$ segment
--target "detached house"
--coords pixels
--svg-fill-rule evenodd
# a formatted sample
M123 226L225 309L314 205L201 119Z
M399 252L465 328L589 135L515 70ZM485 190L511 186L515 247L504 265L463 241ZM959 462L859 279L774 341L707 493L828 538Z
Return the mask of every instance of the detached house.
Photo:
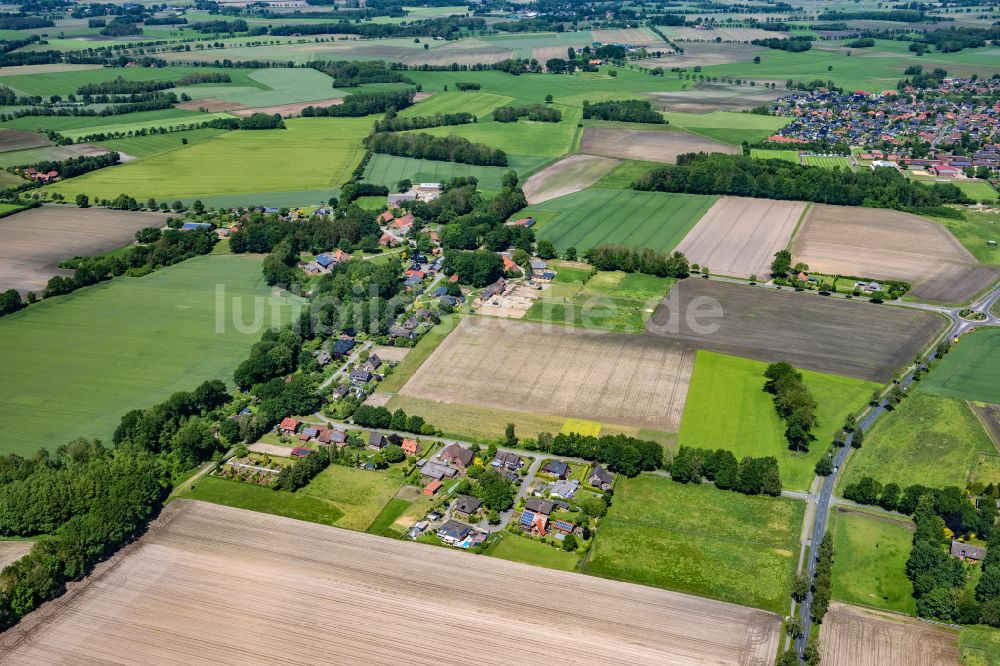
M296 434L301 424L298 420L290 417L286 417L279 423L278 430L280 434L287 435L292 435Z
M614 477L612 473L607 471L599 464L595 464L591 474L588 479L590 485L595 488L599 488L605 491L610 489L613 483Z
M452 506L452 514L466 521L481 508L482 504L482 500L469 496L461 496L457 498Z
M401 447L407 456L415 456L419 455L421 451L421 447L419 443L412 439L402 439Z
M472 451L457 444L451 444L440 453L440 458L451 465L459 467L464 469L470 465L475 457Z

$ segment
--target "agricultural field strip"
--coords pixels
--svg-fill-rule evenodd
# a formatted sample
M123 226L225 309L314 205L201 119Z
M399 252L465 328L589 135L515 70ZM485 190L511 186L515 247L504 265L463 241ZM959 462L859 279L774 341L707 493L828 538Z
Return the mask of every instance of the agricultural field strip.
M334 653L338 662L440 664L441 656L467 648L466 632L443 632L427 633L434 626L462 626L477 637L477 659L484 663L530 662L545 659L554 641L572 657L571 662L688 665L711 663L770 664L778 642L779 619L771 614L667 591L483 557L235 509L177 499L164 511L149 532L61 599L50 603L43 622L30 616L6 637L0 655L7 664L37 663L56 653L75 660L106 660L125 653L148 663L164 663L179 654L199 654L199 659L223 665L324 662ZM392 632L371 632L371 626L392 626ZM217 572L226 571L228 584L219 585ZM519 594L510 594L510 580L518 580ZM459 583L453 575L456 568L464 572Z
M887 664L902 666L941 666L945 664L959 665L958 634L954 630L898 615L833 602L820 627L820 653L824 666L883 666Z
M800 202L784 202L736 197L721 197L676 247L691 261L709 267L710 272L747 278L753 275L766 276L774 253L785 248L806 206Z
M731 154L738 154L740 149L707 137L683 131L663 130L630 130L599 127L586 127L578 150L583 153L623 159L631 159L667 163L675 163L678 155L695 152L715 152Z
M667 432L677 432L694 360L694 352L682 345L651 344L639 337L483 318L466 319L443 342L399 391L404 395L452 403L466 403L544 414L586 418L625 425L641 424Z

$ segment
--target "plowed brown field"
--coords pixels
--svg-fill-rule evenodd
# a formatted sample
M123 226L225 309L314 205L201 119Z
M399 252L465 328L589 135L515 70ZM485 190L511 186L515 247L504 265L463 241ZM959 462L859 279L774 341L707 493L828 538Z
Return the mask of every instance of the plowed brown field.
M98 568L95 574L31 615L0 639L0 662L20 666L50 664L215 664L223 666L298 664L525 664L557 661L568 664L655 664L659 666L770 666L779 640L780 618L770 613L653 588L558 571L200 502L177 500L166 508L144 537Z
M586 127L580 146L580 153L617 158L669 163L676 163L677 156L687 153L698 152L711 152L731 154L737 154L741 152L739 147L729 145L683 131L651 131L629 130L599 127Z
M957 666L960 662L957 632L915 619L834 602L823 619L820 635L820 649L823 666Z

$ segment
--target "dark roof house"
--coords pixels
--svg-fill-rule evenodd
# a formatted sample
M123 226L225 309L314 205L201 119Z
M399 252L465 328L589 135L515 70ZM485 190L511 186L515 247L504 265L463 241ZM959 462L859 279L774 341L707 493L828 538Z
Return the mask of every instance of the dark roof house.
M472 451L457 444L451 444L441 452L440 457L447 462L453 464L457 464L463 467L469 466L475 457Z

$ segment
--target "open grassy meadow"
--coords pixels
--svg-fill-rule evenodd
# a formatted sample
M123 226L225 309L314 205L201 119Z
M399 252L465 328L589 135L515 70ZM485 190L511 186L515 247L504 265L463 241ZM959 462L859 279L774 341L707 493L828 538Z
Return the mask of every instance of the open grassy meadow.
M580 558L574 553L565 552L561 548L548 544L544 544L539 541L507 533L501 533L494 544L485 552L489 555L497 558L566 571L574 571Z
M723 111L716 111L703 114L668 112L663 115L671 125L682 128L692 133L697 134L731 145L739 145L743 142L754 143L762 141L789 122L789 118Z
M402 484L403 480L399 466L383 471L374 471L336 465L330 465L307 485L297 492L336 507L344 516L336 522L336 526L364 531L370 526Z
M96 144L111 150L141 158L150 156L189 145L200 143L224 134L227 130L211 128L204 128L186 131L128 137L99 142Z
M549 221L539 223L536 233L537 238L551 241L559 251L573 246L579 251L605 244L613 244L645 247L660 251L670 251L678 244L717 200L715 196L662 193L595 188L590 188L583 191L550 200L525 209L519 215L526 216L550 212Z
M950 396L989 403L1000 404L1000 329L982 329L971 334L963 336L952 349L921 382L921 389L937 395Z
M132 113L119 116L26 116L12 119L2 123L1 128L35 131L51 129L66 135L85 135L100 131L112 131L127 126L131 129L157 127L168 127L172 125L184 125L206 121L218 116L179 108L165 109Z
M787 611L792 580L799 552L798 537L804 510L804 503L787 499L745 495L720 490L708 485L684 485L659 476L643 475L633 479L620 479L613 503L601 525L584 567L585 572L600 576L668 588L780 613Z
M855 482L865 476L871 476L884 483L894 481L902 487L918 483L934 487L953 485L963 488L982 457L996 455L996 450L981 424L963 400L928 394L923 386L928 380L924 379L918 388L889 414L880 419L865 437L863 445L850 459L843 483ZM1000 482L1000 478L981 478L985 482ZM989 470L979 470L982 477Z
M851 169L852 167L849 158L840 156L825 156L807 155L802 158L803 164L809 166L818 166L824 168L836 168Z
M775 159L783 160L795 164L800 164L800 159L799 152L795 150L765 149L754 148L751 151L751 157L764 160Z
M506 105L514 99L510 96L478 91L468 91L464 92L436 92L430 97L398 113L403 117L427 116L452 113L465 112L470 113L480 119L489 116L495 108ZM459 81L464 81L462 72L456 72L453 77ZM454 89L454 83L449 88Z
M214 255L194 258L141 278L120 278L69 294L48 299L0 320L0 364L4 369L4 381L0 383L0 452L28 454L44 446L52 449L79 436L98 437L108 442L121 416L131 409L149 407L179 390L192 390L201 381L219 378L231 383L231 373L264 329L253 325L256 316L268 323L288 321L292 313L291 301L284 296L272 296L260 273L260 258ZM233 321L244 321L240 331Z
M145 129L176 128L209 121L214 119L232 117L226 113L214 113L210 114L196 113L196 114L158 120L148 120L123 122L130 117L125 115L117 122L108 122L109 118L104 119L105 124L74 128L61 131L63 135L75 140L94 134L118 132L126 133L139 131ZM176 141L180 142L179 136Z
M806 490L813 481L815 462L826 452L827 446L849 413L858 413L866 404L876 384L857 379L802 370L806 383L818 404L818 426L814 433L817 439L807 454L791 452L784 437L784 425L775 412L771 396L763 391L767 363L705 351L698 351L678 436L679 445L731 450L739 458L746 456L775 456L779 463L783 488Z
M963 666L1000 666L1000 631L992 627L980 626L966 626L961 629L959 644Z
M398 182L403 179L409 179L412 183L429 182L442 182L451 178L472 176L477 178L479 189L498 190L502 187L502 177L509 169L505 167L480 166L379 154L375 154L366 166L364 180L370 183L385 185L392 191L396 191ZM386 202L383 196L382 203Z
M198 480L193 486L185 486L179 493L180 497L291 518L328 525L334 525L344 516L343 512L333 504L301 492L276 491L270 488L249 483L209 476Z
M838 507L833 511L830 528L834 538L833 598L844 602L914 615L917 608L912 593L912 586L905 574L905 565L912 546L913 525L911 520L902 516L880 515Z
M340 187L362 157L361 139L370 130L372 118L300 118L285 120L288 129L229 132L204 142L163 153L138 161L97 171L50 186L50 190L62 193L69 199L81 192L93 197L112 198L124 192L142 200L151 197L163 200L201 195L250 194Z
M100 68L69 71L34 73L0 77L0 85L5 85L24 95L36 95L46 97L57 94L64 96L74 93L80 86L114 81L119 77L127 81L163 81L176 80L186 75L197 73L222 72L222 68L197 68L181 66L168 66L155 68L134 67L128 68ZM230 68L225 70L235 81L242 81L247 77L245 72Z

